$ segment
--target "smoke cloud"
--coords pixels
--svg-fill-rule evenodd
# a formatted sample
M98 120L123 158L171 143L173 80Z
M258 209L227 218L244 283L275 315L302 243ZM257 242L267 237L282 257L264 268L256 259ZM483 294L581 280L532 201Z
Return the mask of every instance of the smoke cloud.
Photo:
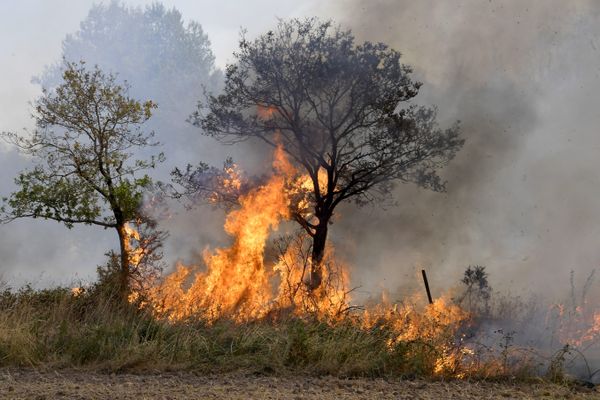
M386 1L368 2L351 1L324 6L320 12L354 31L358 40L382 41L402 52L405 63L414 67L414 75L425 84L415 102L438 105L441 126L460 120L466 145L443 173L448 182L446 193L432 193L407 185L397 186L394 206L343 209L334 228L335 239L353 261L355 281L369 294L382 286L392 289L421 285L416 270L423 266L429 270L434 289L439 291L455 284L468 264L487 265L492 285L517 291L554 292L568 289L569 270L575 269L577 280L583 281L600 262L600 248L597 244L600 230L598 160L599 139L596 132L600 118L595 111L600 86L597 19L600 8L594 2L488 2Z

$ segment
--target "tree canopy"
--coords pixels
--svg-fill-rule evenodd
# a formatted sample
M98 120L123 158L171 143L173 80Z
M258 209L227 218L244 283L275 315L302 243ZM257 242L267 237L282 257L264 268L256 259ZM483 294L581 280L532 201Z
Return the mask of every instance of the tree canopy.
M63 223L69 228L76 224L96 225L117 230L121 244L122 268L125 281L129 270L125 224L138 217L144 194L153 181L144 173L164 159L161 153L146 159L137 159L133 155L136 150L155 146L159 144L153 140L154 133L142 131L142 126L151 116L156 106L151 100L141 102L128 95L128 85L118 85L113 75L104 73L97 67L90 70L82 63L67 63L63 75L63 82L52 90L44 90L42 95L34 104L33 116L37 129L23 135L3 132L2 137L15 145L35 161L34 167L19 174L15 180L18 190L3 199L2 217L4 221L27 217L49 219Z
M444 191L445 185L438 173L463 145L457 124L444 130L437 125L435 108L410 104L422 84L411 79L411 68L401 63L400 53L384 44L367 42L356 44L352 32L314 19L281 21L275 29L253 40L242 38L234 63L227 66L224 93L207 99L207 111L200 109L194 115L195 121L206 133L226 142L234 142L254 137L271 146L281 145L298 168L309 175L312 182L309 208L293 210L294 218L313 239L312 254L311 288L319 287L321 278L320 271L329 224L335 208L344 201L354 201L362 205L389 195L395 182L410 182L435 191Z
M106 4L95 4L76 32L67 35L62 44L62 58L68 62L84 61L91 65L97 65L104 71L117 75L120 80L125 80L131 85L131 95L137 98L151 98L159 107L149 124L155 131L170 159L187 158L201 150L195 130L185 121L196 106L199 92L217 90L222 80L222 73L215 67L209 39L198 22L191 21L186 24L177 8L169 9L157 2L144 7L130 7L116 0ZM43 87L50 88L61 83L64 64L60 59L56 64L49 66L37 80Z

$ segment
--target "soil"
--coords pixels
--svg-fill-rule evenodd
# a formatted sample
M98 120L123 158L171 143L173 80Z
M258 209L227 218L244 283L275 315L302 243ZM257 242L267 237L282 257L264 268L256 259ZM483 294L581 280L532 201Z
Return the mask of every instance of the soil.
M266 376L240 373L198 376L190 373L132 374L105 374L96 372L73 370L44 371L16 369L0 369L0 399L137 399L293 399L494 399L600 399L600 388L591 388L580 385L563 386L545 383L522 383L475 381L442 381L363 379L342 379L333 377L287 376Z

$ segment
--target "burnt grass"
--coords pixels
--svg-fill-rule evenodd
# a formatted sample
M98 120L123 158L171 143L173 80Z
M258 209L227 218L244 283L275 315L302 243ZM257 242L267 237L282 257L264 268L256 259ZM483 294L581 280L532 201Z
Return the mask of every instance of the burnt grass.
M69 288L36 290L26 287L17 291L5 290L0 293L0 398L31 398L35 394L49 398L143 398L151 395L166 398L210 397L217 398L374 398L477 398L478 394L487 398L526 398L520 394L533 393L531 398L598 398L597 388L583 386L557 370L551 377L540 377L539 372L522 365L510 371L490 373L490 369L472 370L461 379L455 374L434 374L440 343L412 341L389 344L393 333L382 325L366 330L347 320L334 324L308 319L290 318L239 324L224 320L209 324L196 320L178 321L159 320L135 305L123 305L101 287L96 287L82 295L74 296ZM114 396L107 396L107 388L114 392Z

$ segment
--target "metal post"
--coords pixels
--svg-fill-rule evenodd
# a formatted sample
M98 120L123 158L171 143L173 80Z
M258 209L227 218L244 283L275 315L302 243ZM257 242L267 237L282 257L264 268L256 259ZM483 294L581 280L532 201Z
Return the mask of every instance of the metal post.
M429 304L433 304L433 302L429 286L427 277L426 272L423 268L422 270L422 275L425 287L426 290L429 303Z

